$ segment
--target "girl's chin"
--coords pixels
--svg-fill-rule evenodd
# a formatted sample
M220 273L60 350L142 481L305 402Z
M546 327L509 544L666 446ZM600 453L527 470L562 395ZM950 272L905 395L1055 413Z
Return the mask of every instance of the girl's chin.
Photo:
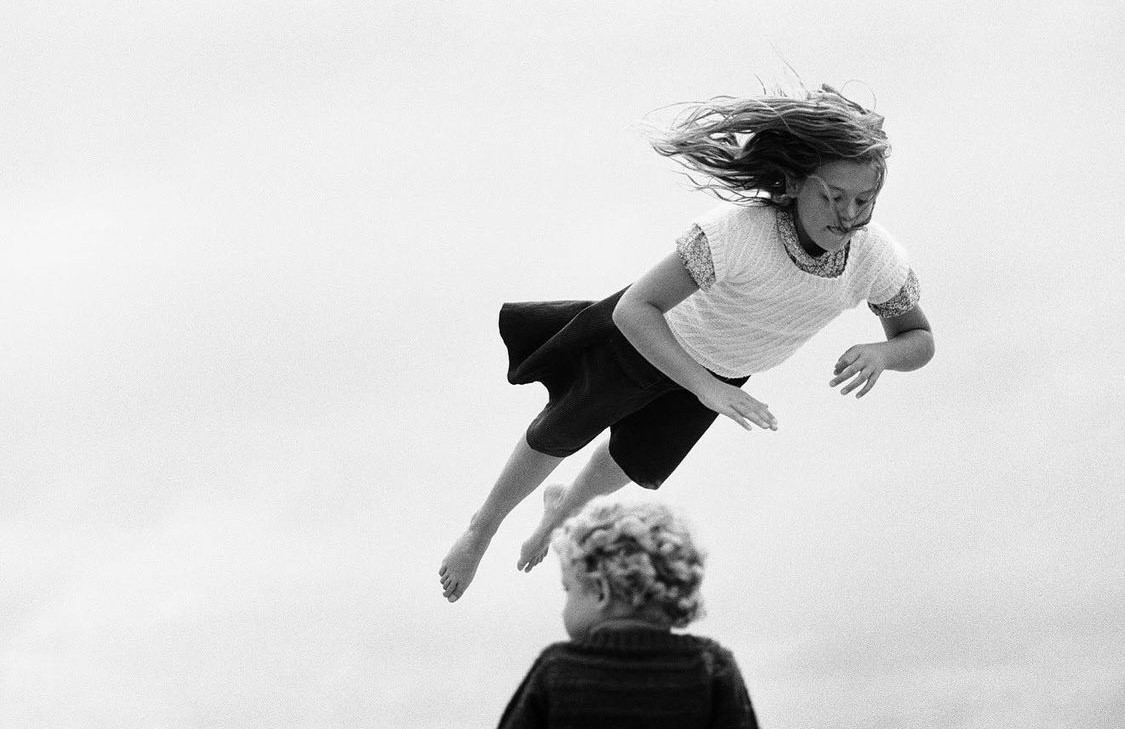
M841 250L848 242L849 238L834 238L824 240L814 241L820 248L826 252L832 253Z
M842 234L831 231L827 231L824 235L821 240L816 240L817 245L826 251L833 252L842 248L848 243L852 236L850 231Z

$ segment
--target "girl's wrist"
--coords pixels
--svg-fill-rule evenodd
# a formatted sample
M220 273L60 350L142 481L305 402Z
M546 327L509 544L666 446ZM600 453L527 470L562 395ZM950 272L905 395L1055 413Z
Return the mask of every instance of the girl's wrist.
M703 397L708 393L714 391L718 386L724 384L712 376L709 371L704 370L703 375L694 377L690 383L690 386L685 388L690 392L697 397Z

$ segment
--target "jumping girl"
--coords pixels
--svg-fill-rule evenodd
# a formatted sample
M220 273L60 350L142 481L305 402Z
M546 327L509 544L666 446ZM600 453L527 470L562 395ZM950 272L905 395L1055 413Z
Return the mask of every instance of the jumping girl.
M780 364L842 312L865 301L881 322L887 341L852 345L836 361L829 385L862 398L886 370L911 371L930 361L935 348L929 324L919 305L918 281L899 245L870 217L886 176L887 141L881 118L825 85L817 91L737 99L721 98L691 108L653 148L703 177L694 184L725 202L693 223L672 252L628 288L604 300L510 303L501 307L499 327L509 355L508 380L515 385L539 381L548 389L549 401L521 438L489 494L438 569L446 599L456 601L469 585L494 533L511 510L545 480L560 462L609 428L610 434L570 486L547 486L542 521L523 545L516 568L527 572L544 558L552 531L588 501L632 482L655 490L673 471L720 413L746 428L778 429L778 422L767 406L740 389L749 376Z

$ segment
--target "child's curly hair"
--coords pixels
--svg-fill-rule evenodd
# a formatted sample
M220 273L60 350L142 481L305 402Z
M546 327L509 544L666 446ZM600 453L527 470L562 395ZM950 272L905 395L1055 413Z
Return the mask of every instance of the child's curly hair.
M778 89L771 94L747 98L717 97L708 102L690 105L664 136L650 143L659 154L676 159L689 170L707 176L702 182L687 174L695 186L728 201L786 206L789 202L785 193L787 176L801 181L823 164L843 160L872 163L878 171L880 188L885 176L889 143L882 129L883 117L857 104L828 85L812 91L788 92Z
M704 572L704 553L694 542L684 523L666 506L653 502L626 504L610 501L603 497L593 501L577 515L569 519L554 533L552 545L565 569L570 569L579 583L591 587L600 575L608 583L611 597L617 604L629 607L637 615L676 627L684 627L703 614L702 598L699 591Z

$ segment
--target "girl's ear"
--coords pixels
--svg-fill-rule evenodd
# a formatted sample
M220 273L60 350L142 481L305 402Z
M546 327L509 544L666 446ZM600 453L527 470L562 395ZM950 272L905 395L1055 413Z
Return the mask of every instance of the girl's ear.
M786 181L785 194L787 198L792 199L796 198L800 191L801 187L801 181L794 177L786 174Z

